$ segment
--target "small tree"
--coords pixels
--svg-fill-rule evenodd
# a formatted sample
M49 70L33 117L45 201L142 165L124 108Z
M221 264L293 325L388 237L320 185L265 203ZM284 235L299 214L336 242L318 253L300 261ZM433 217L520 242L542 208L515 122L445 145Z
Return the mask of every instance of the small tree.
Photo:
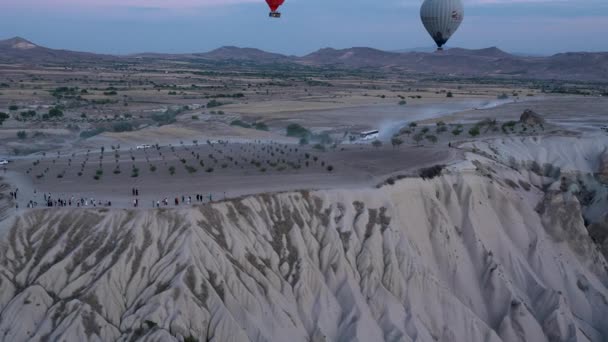
M479 136L480 132L479 126L473 126L469 131L469 135L473 137Z
M436 144L438 140L437 136L433 135L427 135L426 138L428 141L434 144Z
M398 147L403 144L403 140L398 137L394 137L391 139L391 143L394 148L397 147Z
M418 133L413 136L413 140L415 141L418 146L420 143L424 138L424 134L422 133Z
M24 131L18 131L17 133L17 137L22 140L26 139L27 137L27 133Z
M453 95L451 91L448 91L446 95L446 97L451 98L453 97Z
M383 145L381 141L379 140L375 140L372 142L372 146L376 148L380 148Z

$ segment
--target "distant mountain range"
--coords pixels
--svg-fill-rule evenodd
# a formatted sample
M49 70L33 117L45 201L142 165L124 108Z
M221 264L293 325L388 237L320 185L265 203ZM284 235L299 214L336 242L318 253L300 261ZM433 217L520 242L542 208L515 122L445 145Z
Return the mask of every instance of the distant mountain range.
M442 52L406 51L386 51L363 47L344 49L325 48L301 57L272 53L253 48L223 47L209 52L180 54L144 53L124 56L120 56L51 49L37 45L25 39L18 37L0 41L0 63L50 64L68 64L106 62L135 62L139 60L175 60L192 61L196 60L232 62L245 62L264 65L277 63L302 65L316 67L333 67L349 69L366 68L382 71L400 72L446 76L522 78L529 79L549 79L604 82L608 79L608 52L589 53L585 52L576 52L534 57L511 54L494 47L474 50L459 48L453 48Z

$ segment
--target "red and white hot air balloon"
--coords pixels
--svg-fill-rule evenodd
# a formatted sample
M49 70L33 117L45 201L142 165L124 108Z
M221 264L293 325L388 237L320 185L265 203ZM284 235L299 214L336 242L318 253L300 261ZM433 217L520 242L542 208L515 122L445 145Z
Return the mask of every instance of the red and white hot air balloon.
M269 17L278 18L282 17L281 16L281 13L277 11L279 7L283 4L285 0L266 0L267 3L271 11L269 14Z

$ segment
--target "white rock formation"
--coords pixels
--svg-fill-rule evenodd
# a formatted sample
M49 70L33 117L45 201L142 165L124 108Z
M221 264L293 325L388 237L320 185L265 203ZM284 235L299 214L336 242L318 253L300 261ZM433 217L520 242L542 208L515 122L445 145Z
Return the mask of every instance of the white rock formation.
M585 230L578 198L567 192L542 192L528 175L480 157L451 169L433 180L407 178L379 189L345 190L266 194L187 209L159 210L79 210L61 209L28 211L19 218L1 245L0 260L0 341L132 341L138 338L153 341L475 341L608 341L608 264Z

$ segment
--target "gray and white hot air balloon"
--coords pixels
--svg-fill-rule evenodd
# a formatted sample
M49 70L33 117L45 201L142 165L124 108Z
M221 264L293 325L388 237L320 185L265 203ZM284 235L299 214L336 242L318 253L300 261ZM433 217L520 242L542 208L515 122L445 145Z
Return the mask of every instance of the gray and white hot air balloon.
M423 24L438 46L438 50L442 50L442 46L446 43L455 32L463 21L464 15L464 8L461 0L425 0L421 7L420 13Z

